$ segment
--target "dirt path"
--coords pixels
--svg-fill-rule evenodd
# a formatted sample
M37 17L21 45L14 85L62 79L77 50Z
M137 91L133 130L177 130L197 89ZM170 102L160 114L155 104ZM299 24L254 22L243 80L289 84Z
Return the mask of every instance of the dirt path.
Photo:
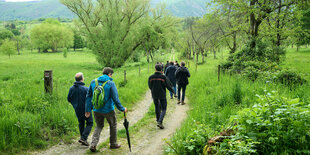
M163 154L164 150L163 146L166 145L164 139L169 139L180 126L187 116L187 112L189 108L187 104L183 105L179 105L174 102L173 102L169 104L173 104L170 108L164 121L165 129L161 130L157 129L155 133L150 135L145 136L143 142L138 146L136 146L137 148L133 150L132 154L139 154L148 155L148 154L152 155L156 154L157 155Z
M76 155L85 154L88 149L88 147L83 146L78 143L78 139L76 139L73 144L65 144L61 143L52 147L47 150L39 152L34 152L29 154L48 155L60 154L63 155ZM129 111L127 117L130 118L130 124L132 125L138 122L145 114L148 110L152 102L153 102L150 91L148 91L145 95L144 99L138 103L137 103L133 109L133 111ZM109 132L108 125L106 125L102 131L101 136L99 142L99 144L105 141L109 138ZM123 121L118 121L118 130L123 128ZM91 133L88 139L88 142L91 142L92 135Z

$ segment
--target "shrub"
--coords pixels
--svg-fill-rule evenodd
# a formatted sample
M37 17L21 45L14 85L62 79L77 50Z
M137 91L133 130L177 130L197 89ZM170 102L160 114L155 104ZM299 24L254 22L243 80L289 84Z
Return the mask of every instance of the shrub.
M307 82L304 77L300 74L296 73L296 71L289 69L285 69L279 72L278 73L276 77L276 80L281 83L287 85L291 86L294 85L301 85Z
M283 153L310 153L310 110L309 112L310 105L306 105L297 98L293 99L288 99L284 97L281 97L274 92L273 94L268 93L263 96L258 95L258 103L251 108L247 108L241 111L235 116L231 117L232 123L238 124L233 128L238 132L235 137L240 137L238 138L245 142L255 142L255 147L258 153L264 154ZM224 144L219 148L222 150L235 148L235 146L224 146ZM240 145L235 142L234 140L235 145ZM248 145L250 143L244 143Z

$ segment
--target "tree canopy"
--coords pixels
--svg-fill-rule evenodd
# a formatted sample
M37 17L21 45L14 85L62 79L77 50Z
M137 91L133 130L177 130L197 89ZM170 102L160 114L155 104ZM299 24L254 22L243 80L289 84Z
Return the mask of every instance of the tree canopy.
M57 52L58 48L68 47L72 47L73 45L73 33L70 29L63 25L57 20L49 19L48 19L39 25L32 28L30 35L31 40L35 47L41 49L45 52L50 48L53 52Z

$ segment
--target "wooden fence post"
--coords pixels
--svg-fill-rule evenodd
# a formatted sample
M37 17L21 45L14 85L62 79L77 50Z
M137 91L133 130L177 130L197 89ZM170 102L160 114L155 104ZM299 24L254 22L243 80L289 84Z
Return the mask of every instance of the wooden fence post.
M141 73L141 68L139 64L139 77Z
M218 81L220 81L220 65L218 65Z
M53 74L52 70L45 70L44 73L44 83L45 93L52 93L53 89L53 76L52 72Z
M126 70L124 70L124 82L127 82L126 75Z
M195 71L197 72L198 63L196 61L196 67Z

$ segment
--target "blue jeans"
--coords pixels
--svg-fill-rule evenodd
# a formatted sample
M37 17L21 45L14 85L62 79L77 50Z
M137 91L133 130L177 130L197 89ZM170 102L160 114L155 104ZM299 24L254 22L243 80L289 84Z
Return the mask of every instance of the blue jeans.
M88 137L91 131L93 124L93 122L92 113L89 118L87 118L85 117L85 113L83 112L76 112L76 115L78 119L79 124L79 128L80 134L81 139L86 140L87 140ZM86 126L85 128L85 124L86 122Z
M165 99L154 99L155 109L156 117L156 121L162 123L166 113L167 105L167 100Z
M175 94L176 92L176 84L174 84L173 87ZM173 95L173 94L170 90L170 96L172 99Z

